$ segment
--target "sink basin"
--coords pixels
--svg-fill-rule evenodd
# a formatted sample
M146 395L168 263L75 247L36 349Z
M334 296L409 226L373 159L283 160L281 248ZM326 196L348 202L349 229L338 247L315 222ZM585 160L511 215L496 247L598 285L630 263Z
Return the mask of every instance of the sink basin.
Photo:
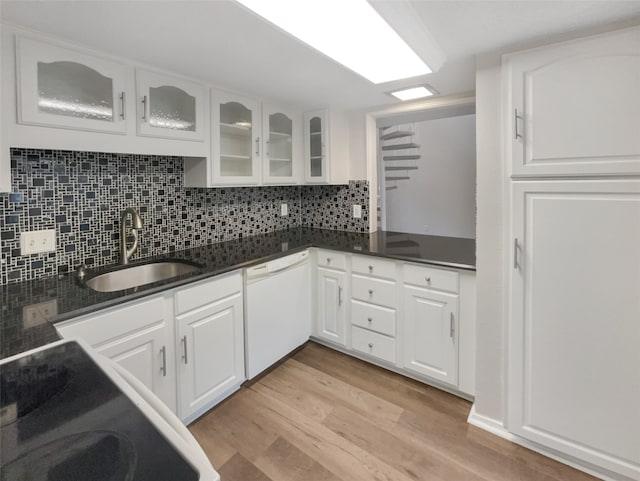
M186 274L197 270L203 266L185 261L162 261L153 263L124 266L115 270L92 277L86 281L86 286L96 291L103 292L112 292L132 288Z

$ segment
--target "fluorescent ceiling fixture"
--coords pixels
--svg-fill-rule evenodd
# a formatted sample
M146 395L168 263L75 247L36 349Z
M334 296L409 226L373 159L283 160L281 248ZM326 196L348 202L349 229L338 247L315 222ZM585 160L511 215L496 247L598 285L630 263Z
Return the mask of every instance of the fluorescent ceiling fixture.
M435 94L433 92L424 86L419 86L390 92L390 94L399 99L404 101L427 97Z
M305 43L357 73L375 83L380 83L427 74L432 71L418 56L365 0L236 0L241 4Z

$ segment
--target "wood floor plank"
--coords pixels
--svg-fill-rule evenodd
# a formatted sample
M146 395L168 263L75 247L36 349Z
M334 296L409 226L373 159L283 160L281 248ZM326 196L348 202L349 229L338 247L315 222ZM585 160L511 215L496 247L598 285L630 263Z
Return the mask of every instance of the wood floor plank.
M292 381L299 390L312 393L317 397L323 399L326 404L334 407L340 405L367 412L367 416L379 424L391 427L395 425L404 410L400 407L359 388L328 375L321 371L299 362L294 359L289 359L273 374Z
M274 480L281 481L343 481L313 459L283 438L278 438L267 450L265 453L256 460L255 465Z
M294 355L294 359L310 366L398 406L418 413L424 405L428 405L430 410L436 410L445 415L451 415L466 418L472 404L465 400L444 392L435 388L359 360L314 343L309 343L305 348Z
M245 402L240 402L250 394L250 390L242 389L236 393L230 401L224 403L201 418L197 424L204 424L203 429L208 429L213 435L221 438L245 458L252 462L260 456L278 437L278 433L268 429L268 426L257 423L244 411Z
M325 397L317 395L305 387L309 384L305 380L301 381L297 378L287 375L288 370L284 366L292 360L287 360L286 362L251 386L253 390L264 393L265 395L277 398L296 409L303 414L310 418L320 422L333 410L334 404Z
M340 479L352 481L411 481L413 480L400 471L380 460L370 453L354 445L321 424L306 418L292 408L276 399L267 397L260 393L253 391L253 395L243 401L250 401L246 407L251 410L254 421L269 425L271 429L280 430L281 436L334 474Z
M214 468L218 469L234 455L237 453L236 449L227 443L221 436L217 435L216 430L212 425L205 422L195 422L190 425L189 429L204 451Z
M190 427L225 481L418 481L593 481L593 477L476 428L466 422L471 403L449 394L318 345L310 343L257 382L244 388L208 413Z
M413 479L422 481L435 479L444 480L477 481L491 481L480 476L458 463L453 463L449 457L442 454L440 450L424 449L425 445L408 440L370 422L364 413L355 412L347 408L338 407L322 423L349 441L401 470Z
M278 481L271 478L264 473L252 463L247 460L241 454L237 453L227 461L218 471L222 480L227 481Z

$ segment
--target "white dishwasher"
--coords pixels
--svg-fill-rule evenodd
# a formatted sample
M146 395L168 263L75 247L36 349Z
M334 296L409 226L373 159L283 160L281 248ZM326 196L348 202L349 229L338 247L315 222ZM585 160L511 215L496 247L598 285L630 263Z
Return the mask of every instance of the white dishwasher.
M311 333L310 272L308 251L304 251L246 269L246 304L245 323L246 362L247 378L251 379L308 340Z

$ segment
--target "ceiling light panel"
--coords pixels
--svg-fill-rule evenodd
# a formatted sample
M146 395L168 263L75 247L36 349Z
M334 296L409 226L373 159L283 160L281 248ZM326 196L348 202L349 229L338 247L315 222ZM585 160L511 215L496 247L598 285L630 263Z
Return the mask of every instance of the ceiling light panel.
M235 0L275 25L312 47L376 84L431 73L430 69L417 55L365 0Z
M432 96L434 93L422 85L418 87L414 87L390 92L390 94L399 99L404 101L427 97Z

